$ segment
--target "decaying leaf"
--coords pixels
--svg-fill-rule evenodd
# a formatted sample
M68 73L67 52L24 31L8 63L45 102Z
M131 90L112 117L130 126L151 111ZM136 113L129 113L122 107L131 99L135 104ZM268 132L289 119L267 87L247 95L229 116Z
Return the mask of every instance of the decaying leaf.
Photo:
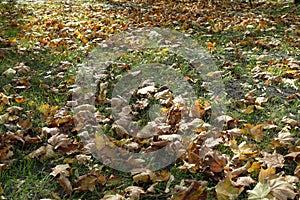
M243 190L243 189L237 187L233 185L229 178L225 178L224 180L219 181L219 182L216 187L215 192L216 190L218 200L223 200L236 199Z
M97 176L96 176L92 174L89 174L81 176L76 180L76 185L78 185L78 187L73 190L77 191L93 191L95 189L97 181Z
M247 187L256 182L250 177L248 176L246 177L238 177L236 181L234 183L232 180L232 184L236 187Z
M122 196L118 194L114 195L106 195L100 200L125 200L125 197Z
M185 199L194 200L205 200L207 197L206 186L207 182L203 181L197 181L193 180L189 181L186 182L190 182L190 187L179 186L175 187L176 192L171 198L171 200L187 200Z
M275 152L272 153L274 154L270 154L266 152L262 152L263 158L257 158L257 160L258 160L262 163L266 165L267 165L268 168L272 167L277 168L275 167L279 168L282 168L284 166L284 162L285 162L284 156L282 156L282 155Z
M294 134L291 134L288 128L286 127L285 127L277 134L279 135L275 138L274 139L274 140L279 142L281 144L279 145L287 146L291 145L294 140L295 140L294 138Z
M278 177L280 178L273 179L269 181L270 192L272 195L272 196L276 197L276 199L284 200L293 199L295 198L296 194L294 191L295 188L282 177Z
M243 133L251 135L255 141L260 142L262 141L265 135L265 131L264 133L263 129L265 125L263 124L259 124L254 126L250 124L246 124L244 128L242 130Z
M53 146L48 144L47 146L43 146L32 152L27 156L32 159L33 158L37 158L42 161L45 160L46 160L56 157L57 155L54 151L54 150Z
M64 134L59 134L59 133L57 134L52 136L48 139L48 143L52 145L53 147L54 145L54 149L58 149L60 147L64 148L68 148L68 147L72 142L72 141L68 136Z
M65 174L61 174L61 172L58 178L57 177L57 182L59 183L66 193L70 195L72 192L73 191L72 186L70 181Z
M145 194L145 192L143 188L142 187L134 186L130 186L126 188L125 187L124 193L125 191L125 196L128 198L130 198L130 200L136 200L140 199L141 195Z

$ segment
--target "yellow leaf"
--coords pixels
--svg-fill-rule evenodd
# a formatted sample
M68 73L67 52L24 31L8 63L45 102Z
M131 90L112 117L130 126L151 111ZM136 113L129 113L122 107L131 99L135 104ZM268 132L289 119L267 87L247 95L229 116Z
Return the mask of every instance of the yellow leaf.
M44 105L40 105L38 108L39 111L43 114L47 113L50 109L50 105L48 104L42 104Z
M258 162L253 162L250 168L249 167L247 171L250 173L255 171L259 169L260 169L260 163Z
M211 43L213 42L208 42L207 44L207 48L209 51L213 51L215 47L216 43L215 42Z
M15 43L17 41L16 38L9 38L9 42L11 43Z
M268 180L275 178L276 169L274 167L270 167L266 169L264 169L262 168L259 174L258 180L260 181L258 182L264 183Z
M225 178L225 179L220 181L217 185L215 189L215 190L217 194L217 198L218 200L222 200L237 199L237 198L242 191L244 189L240 188L240 189L234 186L233 185L231 182L229 178Z
M161 54L164 55L166 55L170 49L171 48L165 48L161 50Z
M241 110L242 113L246 114L250 114L254 112L254 105L251 105L246 108Z

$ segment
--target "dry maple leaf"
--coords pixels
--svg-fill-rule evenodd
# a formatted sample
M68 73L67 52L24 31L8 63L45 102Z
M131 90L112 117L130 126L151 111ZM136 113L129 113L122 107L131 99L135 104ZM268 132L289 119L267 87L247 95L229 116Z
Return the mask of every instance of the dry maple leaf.
M275 167L282 168L284 166L284 162L285 162L284 156L281 156L283 155L276 153L274 150L273 154L267 153L268 152L264 152L260 153L265 157L261 158L255 158L259 161L265 165L267 165L267 167Z
M234 183L232 180L232 184L236 187L247 187L256 182L254 181L256 180L254 180L249 176L245 177L238 177L236 181Z
M89 156L82 154L78 154L80 155L76 155L75 157L79 165L80 164L85 164L89 161L91 160L91 156Z
M289 127L285 127L277 134L279 135L275 138L274 139L274 140L279 142L281 145L288 146L293 144L291 143L295 140L294 138L294 134L291 134L288 128Z
M97 176L96 176L92 174L85 174L87 175L80 176L76 181L76 185L78 185L78 187L73 190L80 191L93 191L95 189L97 181Z
M285 177L278 177L280 178L273 179L269 181L270 191L271 195L277 198L276 199L282 200L293 199L295 198L296 194L294 191L295 188L289 183L283 178Z
M48 139L48 143L52 145L53 147L54 145L54 149L58 149L60 147L64 148L68 148L68 147L72 142L72 141L68 136L64 134L59 134L59 133L55 135L54 135L50 138Z
M291 127L300 126L300 122L290 118L285 118L281 120L282 123L290 125Z
M268 193L270 193L270 188L269 184L265 183L260 183L261 182L257 183L257 184L253 190L247 190L248 195L249 193L248 199L251 200L257 200L272 199L272 196Z
M60 174L62 174L66 176L67 177L69 176L69 172L70 171L66 170L70 168L69 164L60 164L62 165L58 165L53 168L52 167L52 172L49 174L55 177Z
M264 131L263 130L263 129L265 125L263 124L259 124L254 126L250 124L246 124L244 128L242 130L243 133L251 135L252 138L257 142L261 142L263 139L265 135Z
M276 177L275 172L276 174L276 169L274 167L270 167L266 169L264 169L262 168L259 174L258 181L262 183L264 183L271 179L275 178Z
M209 151L205 156L205 162L204 160L205 165L209 166L210 171L215 173L219 173L223 171L224 168L228 162L228 158L227 155L224 155L217 151Z
M224 180L219 181L219 182L216 187L215 190L217 194L217 199L219 200L223 200L236 199L243 190L244 189L240 188L234 186L229 178L225 178Z
M33 158L37 158L41 161L48 160L48 159L53 158L57 156L55 153L52 145L48 144L47 146L43 146L36 150L30 153L28 156L31 160Z

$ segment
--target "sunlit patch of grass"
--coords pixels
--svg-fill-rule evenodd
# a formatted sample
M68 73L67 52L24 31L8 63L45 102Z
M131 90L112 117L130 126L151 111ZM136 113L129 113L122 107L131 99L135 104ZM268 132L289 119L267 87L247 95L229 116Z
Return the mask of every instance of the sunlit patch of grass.
M25 159L20 159L22 160L17 161L8 168L1 172L1 178L3 186L4 192L5 197L11 199L35 199L48 198L52 198L52 192L58 188L57 184L54 180L50 175L48 170L46 169L46 165L41 164L37 161Z

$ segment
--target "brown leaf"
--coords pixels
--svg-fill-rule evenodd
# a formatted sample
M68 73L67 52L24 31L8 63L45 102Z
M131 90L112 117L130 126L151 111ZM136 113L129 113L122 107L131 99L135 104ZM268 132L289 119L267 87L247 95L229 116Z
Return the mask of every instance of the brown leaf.
M32 159L33 158L37 158L41 161L48 160L48 159L56 157L56 155L54 151L53 146L48 144L47 146L43 146L36 150L32 152L27 156Z
M171 200L205 200L207 197L207 193L205 189L207 183L204 181L199 181L191 180L186 182L191 182L190 186L188 188L180 186L174 189L178 190L177 191L171 198Z
M114 195L106 195L100 200L124 200L126 199L122 196L118 194Z
M205 157L205 163L210 167L210 171L213 172L218 173L222 172L228 161L228 160L225 156L221 154L217 151L211 151L210 153L209 151Z
M295 139L294 138L294 134L291 134L288 128L286 127L285 127L277 134L279 135L275 138L274 139L274 140L279 142L281 146L282 145L287 146L292 145L292 143Z
M290 118L285 118L281 120L282 123L290 125L291 127L300 126L300 122Z
M234 182L231 183L236 187L247 187L256 182L250 177L248 176L246 177L238 177L236 181Z
M270 154L266 152L262 152L262 156L263 154L264 158L257 158L257 160L258 160L264 164L267 165L268 168L271 167L277 168L275 167L282 168L284 166L284 162L285 162L284 156L282 156L282 155L275 152L272 153L274 154Z
M125 187L124 193L125 191L125 197L129 198L131 200L136 200L140 199L140 196L144 194L145 194L145 192L143 188L142 187L134 186L130 186L126 188Z
M78 185L78 187L73 190L80 191L93 191L95 188L97 181L97 176L91 174L87 174L87 175L80 176L76 181L76 185Z
M62 174L67 177L69 176L69 172L70 171L66 170L70 168L69 164L60 164L62 165L58 165L53 168L52 167L52 172L49 174L55 177L58 175Z
M159 171L151 172L149 173L150 179L153 182L159 182L168 181L169 179L171 174L170 173L170 172L166 170L161 170L163 171Z
M71 183L65 174L60 174L58 178L57 177L57 181L68 195L71 195L73 190L72 187Z
M269 181L270 188L270 192L272 195L273 196L277 198L275 199L283 200L294 199L296 195L296 194L294 191L294 187L283 178L285 177L278 177L280 178L273 179Z
M52 137L48 139L48 143L52 145L53 147L54 145L54 149L56 149L60 147L64 148L68 148L68 147L72 142L72 141L67 135L63 134L56 133L58 134L51 136Z
M262 124L259 124L254 126L250 124L246 124L244 128L242 130L243 133L251 135L253 139L257 142L261 142L263 139L265 135L264 130L263 132L263 127L266 125Z
M76 155L75 157L79 165L80 164L85 164L89 161L91 160L91 156L89 156L82 154L78 154L80 155Z

